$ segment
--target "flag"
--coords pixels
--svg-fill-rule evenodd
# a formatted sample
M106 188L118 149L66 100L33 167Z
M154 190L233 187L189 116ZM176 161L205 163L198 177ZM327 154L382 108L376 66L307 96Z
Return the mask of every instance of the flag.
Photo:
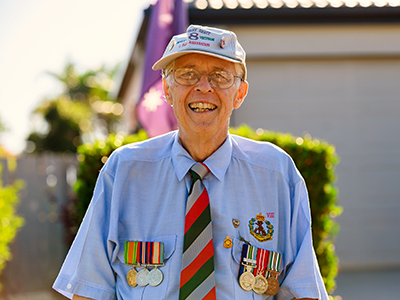
M171 107L164 99L163 95L161 74L159 70L155 71L152 68L153 64L161 58L167 45L173 36L185 32L188 25L188 13L187 4L181 0L158 0L153 7L150 15L146 38L144 67L143 74L143 80L140 99L137 108L137 116L140 123L150 136L153 137L177 129L177 122Z

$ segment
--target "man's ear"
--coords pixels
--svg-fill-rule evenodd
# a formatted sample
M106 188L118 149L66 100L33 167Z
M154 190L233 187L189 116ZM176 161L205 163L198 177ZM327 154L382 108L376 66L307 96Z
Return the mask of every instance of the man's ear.
M244 100L248 92L248 86L249 86L248 82L244 80L245 81L242 81L239 87L236 98L233 105L234 109L238 109L240 107Z
M172 101L169 90L169 86L165 78L162 78L162 85L164 93L165 98L167 103L172 106Z

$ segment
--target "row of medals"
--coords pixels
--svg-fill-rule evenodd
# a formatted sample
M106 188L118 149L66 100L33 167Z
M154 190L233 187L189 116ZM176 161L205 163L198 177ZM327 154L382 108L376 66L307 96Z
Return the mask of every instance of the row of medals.
M164 266L164 264L159 264L155 265L133 265L131 270L127 274L126 278L128 283L131 287L141 286L144 287L148 285L155 287L161 284L163 280L163 275L162 271L158 267ZM145 267L137 272L135 267ZM154 267L150 272L147 267Z
M254 276L252 272L253 266L245 264L243 264L246 268L245 272L240 275L239 279L239 283L242 289L248 291L254 290L253 291L258 294L262 294L265 293L270 296L273 296L277 294L279 290L279 282L275 277L279 272L272 270L267 269L273 276L266 278L260 273L258 275Z

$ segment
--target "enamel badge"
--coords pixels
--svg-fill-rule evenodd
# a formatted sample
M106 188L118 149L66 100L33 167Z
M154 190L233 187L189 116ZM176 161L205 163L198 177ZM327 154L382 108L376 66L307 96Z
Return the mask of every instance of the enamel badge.
M250 219L249 224L249 226L250 234L254 236L258 241L262 242L269 241L273 239L274 227L269 221L265 219L265 217L262 213L258 213L255 218Z
M223 36L220 42L220 48L224 49L222 48L224 48L226 43L224 38Z
M169 51L173 51L172 50L174 47L176 43L176 41L174 40L172 41L171 41L169 49Z
M225 238L223 246L226 248L231 248L233 244L232 245L232 240L229 236L225 236L227 237Z

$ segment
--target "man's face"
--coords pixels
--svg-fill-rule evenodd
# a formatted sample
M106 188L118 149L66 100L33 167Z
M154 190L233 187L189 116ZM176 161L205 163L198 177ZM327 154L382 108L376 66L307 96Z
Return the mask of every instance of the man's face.
M236 78L234 83L229 89L219 89L215 88L208 82L208 78L206 74L201 75L200 81L191 86L184 86L177 83L173 78L173 73L171 73L168 78L163 80L165 97L168 103L173 106L174 113L177 119L179 129L181 134L198 135L216 135L227 134L229 125L229 120L233 110L240 107L247 93L248 83ZM201 73L209 73L213 71L228 71L236 75L234 63L207 55L199 54L188 54L178 58L175 62L174 71L178 68L192 68L197 70Z

